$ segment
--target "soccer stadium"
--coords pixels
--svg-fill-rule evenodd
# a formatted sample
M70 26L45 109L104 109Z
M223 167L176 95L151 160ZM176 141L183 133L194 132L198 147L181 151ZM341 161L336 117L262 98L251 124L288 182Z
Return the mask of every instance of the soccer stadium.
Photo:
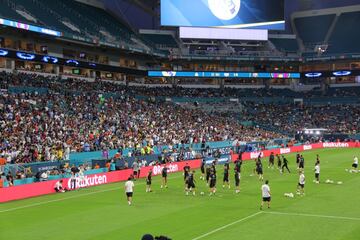
M62 0L0 0L0 239L153 240L233 240L360 240L360 233L360 93L360 0Z

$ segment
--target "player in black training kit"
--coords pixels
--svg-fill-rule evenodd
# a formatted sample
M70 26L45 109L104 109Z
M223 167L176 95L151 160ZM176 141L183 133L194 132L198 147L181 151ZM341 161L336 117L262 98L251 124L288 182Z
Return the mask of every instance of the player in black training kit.
M296 154L296 159L297 169L299 169L300 158L301 158L299 153Z
M263 171L262 164L260 159L257 159L256 164L256 173L258 174L260 182L261 181L263 180Z
M234 173L235 171L235 193L239 193L240 191L240 172L235 169Z
M211 170L213 170L216 175L216 169L217 159L213 161L211 165Z
M230 190L229 175L229 171L230 167L228 162L226 162L224 166L224 170L223 183L223 189L225 186L226 183L227 185Z
M213 193L214 195L216 191L216 173L212 170L210 170L209 182L208 182L210 189L210 197Z
M200 166L201 170L201 174L200 179L205 180L205 169L206 161L203 157L201 164L201 168Z
M305 161L303 156L301 155L300 154L299 165L299 169L302 170L304 169L304 161Z
M164 166L163 170L162 168L162 183L161 188L165 187L166 189L167 187L167 173L168 169L167 166Z
M149 170L148 174L146 178L146 192L152 192L151 188L152 180L152 170Z
M187 187L186 188L187 184L187 180L190 172L190 165L189 167L187 163L185 167L184 165L183 171L184 171L183 175L184 175L185 191L186 191Z
M286 168L290 174L290 171L288 167L288 160L283 156L282 155L283 163L281 173L284 173L284 168Z
M273 168L274 166L275 157L273 152L272 151L269 157L269 164L268 168Z
M194 196L195 194L195 171L192 171L188 176L186 181L187 183L186 195L189 195L189 192L192 192Z
M205 166L206 178L205 176L206 179L207 184L209 182L210 172L211 170L210 165L206 164Z
M282 162L279 154L276 155L277 159L277 164L278 168L280 171L281 173L281 170Z
M241 172L241 168L243 161L240 159L236 160L234 163L235 165L234 170L240 173Z

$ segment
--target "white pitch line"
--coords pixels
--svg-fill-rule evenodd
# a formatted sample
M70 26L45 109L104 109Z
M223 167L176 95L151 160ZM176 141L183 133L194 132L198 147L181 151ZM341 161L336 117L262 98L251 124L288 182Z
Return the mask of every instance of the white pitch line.
M192 239L192 240L196 240L201 239L210 235L217 232L229 227L236 224L244 221L254 217L264 212L257 212L253 214L238 220L237 220L233 222L218 228L211 231L202 235Z
M82 194L70 196L70 197L56 199L32 204L21 206L13 208L6 209L4 210L0 210L0 213L3 213L17 210L22 209L38 206L50 203L63 201L80 197L92 195L94 194L107 192L117 190L121 190L121 188L117 187L116 188L112 188L99 191ZM146 183L144 182L142 182L136 185L142 185ZM174 179L179 177L175 177L173 178L168 178L170 179ZM39 195L38 197L40 197Z
M264 211L265 214L281 215L298 216L310 217L325 218L333 219L346 220L360 221L360 218L350 217L338 216L324 215L312 214L298 213L294 213L276 212L268 212Z

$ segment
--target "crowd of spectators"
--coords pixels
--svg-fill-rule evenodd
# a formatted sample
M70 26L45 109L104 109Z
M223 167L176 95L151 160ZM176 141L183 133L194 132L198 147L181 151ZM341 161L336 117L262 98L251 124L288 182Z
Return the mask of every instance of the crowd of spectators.
M49 89L44 93L31 92L13 93L4 90L0 96L0 142L1 156L13 163L25 163L37 161L52 161L60 159L68 159L71 152L93 151L98 150L133 148L144 150L146 154L152 154L152 146L167 145L174 145L182 143L196 143L239 139L239 141L259 141L282 137L284 135L255 127L247 127L240 125L236 119L211 115L196 109L186 109L171 103L161 103L137 100L129 94L124 86L100 81L95 83L75 80L62 80L52 77L40 77L35 75L2 73L0 79L2 89L6 89L12 86L29 86ZM117 93L117 97L104 97L103 93Z
M101 150L106 153L110 149L119 149L132 148L141 155L152 154L154 146L168 146L171 150L175 145L227 140L244 142L255 141L264 141L291 135L304 128L326 128L332 133L343 133L350 134L360 132L360 112L356 106L347 105L314 107L306 106L247 103L241 109L240 113L232 108L232 113L209 111L204 111L200 108L190 108L170 103L136 99L134 95L157 96L201 96L212 97L241 95L243 90L256 97L275 96L275 90L264 89L260 90L210 89L200 89L127 87L123 85L98 80L91 82L75 79L61 79L57 77L41 76L33 74L1 72L0 77L0 87L2 91L0 95L0 158L12 163L24 163L40 161L68 160L71 152L81 152ZM27 91L9 91L11 87L26 87ZM254 126L241 125L239 120L255 122ZM341 94L346 94L346 90L341 90ZM34 87L33 91L29 91L29 87ZM39 88L45 91L38 92ZM334 93L340 94L339 90Z
M242 120L247 121L252 121L263 126L281 131L285 131L290 134L296 134L296 132L307 128L322 128L327 129L326 133L335 134L355 134L360 132L360 108L356 105L337 105L315 106L305 105L301 106L292 104L280 105L282 104L267 104L251 103L247 102L241 116Z

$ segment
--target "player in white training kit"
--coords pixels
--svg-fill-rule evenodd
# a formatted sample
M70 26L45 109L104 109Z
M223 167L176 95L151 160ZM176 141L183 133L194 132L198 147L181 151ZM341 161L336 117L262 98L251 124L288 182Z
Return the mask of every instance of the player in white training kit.
M125 182L125 193L127 197L127 199L129 206L132 204L133 191L134 187L134 181L133 183L132 178L128 178L128 181Z
M267 180L266 179L265 184L263 184L261 188L262 192L262 200L260 208L261 211L262 209L264 204L266 201L269 209L270 207L271 197L270 188L268 184L269 184L269 181Z
M320 180L319 182L320 172L320 163L318 160L318 163L317 161L314 169L315 173L315 183L319 184Z
M358 157L354 156L353 162L354 161L352 165L353 169L349 171L352 172L358 172L357 167L358 169Z
M304 197L305 193L305 189L304 191L305 183L305 176L303 171L301 171L300 170L299 175L300 173L299 180L297 188L297 194L299 195L303 195Z

